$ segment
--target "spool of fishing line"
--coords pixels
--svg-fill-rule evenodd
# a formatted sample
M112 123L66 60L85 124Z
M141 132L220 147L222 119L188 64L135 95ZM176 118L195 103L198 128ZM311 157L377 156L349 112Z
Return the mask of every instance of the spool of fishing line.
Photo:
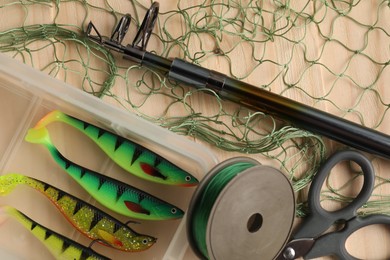
M240 157L227 160L219 164L210 171L200 183L193 196L187 213L187 236L192 249L201 259L215 259L219 260L236 259L272 259L276 257L287 241L290 235L295 213L295 203L294 192L289 181L283 173L272 167L264 166L249 158Z

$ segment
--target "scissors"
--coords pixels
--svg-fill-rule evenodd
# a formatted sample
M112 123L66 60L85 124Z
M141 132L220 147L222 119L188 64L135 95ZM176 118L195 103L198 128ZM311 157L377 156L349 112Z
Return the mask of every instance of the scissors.
M374 187L375 176L373 167L370 161L363 155L355 151L349 151L335 152L322 166L314 178L309 191L308 203L310 211L310 214L299 227L297 231L290 239L281 251L276 260L290 260L302 257L305 259L311 259L323 256L335 256L339 259L358 259L348 253L345 246L347 240L350 235L359 229L369 225L378 224L390 224L390 216L377 214L364 217L357 216L357 211L370 197ZM320 194L323 183L333 167L341 161L352 161L356 163L361 167L364 178L364 182L360 192L353 201L343 208L333 212L327 211L320 205ZM324 234L331 226L342 220L345 224L341 230Z

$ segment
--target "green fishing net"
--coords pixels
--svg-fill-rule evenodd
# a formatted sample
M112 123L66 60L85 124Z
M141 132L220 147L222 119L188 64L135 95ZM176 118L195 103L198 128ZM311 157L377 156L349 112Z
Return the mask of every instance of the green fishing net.
M179 57L193 63L222 72L249 83L378 130L384 131L388 119L389 100L382 96L389 81L390 47L390 1L349 1L345 0L329 1L325 0L311 1L238 1L178 1L161 1L159 18L148 46L147 50L168 58ZM92 20L102 35L110 36L116 23L124 13L132 14L132 23L123 43L131 43L151 1L83 0L7 0L1 2L0 14L2 25L0 36L0 51L101 98L105 101L122 107L172 131L192 138L210 148L226 150L226 158L243 154L279 168L290 176L296 191L305 191L299 193L297 215L302 216L306 214L305 200L307 187L321 162L332 152L344 147L260 112L251 111L229 102L224 102L211 90L196 90L168 80L154 71L139 66L123 59L87 39L84 34L88 22ZM385 206L389 199L386 194L379 195L380 188L389 183L383 169L387 162L371 157L377 170L377 187L370 202L361 210L361 214L390 213ZM359 171L352 179L348 178L343 186L333 187L331 176L323 193L323 200L342 204L351 200L350 187L361 181ZM20 18L7 20L7 16Z

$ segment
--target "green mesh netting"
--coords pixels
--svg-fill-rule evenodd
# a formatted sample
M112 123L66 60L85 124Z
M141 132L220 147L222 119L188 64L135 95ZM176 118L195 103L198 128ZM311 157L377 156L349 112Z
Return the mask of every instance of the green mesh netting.
M268 90L294 99L372 128L385 131L385 124L388 119L389 100L383 95L389 82L390 46L390 13L390 1L214 1L179 1L160 2L160 14L148 50L165 57L179 57L202 66L225 73ZM110 36L114 27L123 13L131 13L133 21L124 42L130 44L151 1L135 1L27 0L13 1L1 1L2 31L0 35L0 51L8 54L109 102L123 107L173 131L219 148L234 152L227 156L234 156L242 152L261 161L279 167L291 177L295 190L300 191L308 185L322 160L331 152L343 147L259 112L255 112L221 100L212 91L192 89L167 80L159 74L125 60L86 39L83 32L91 19L102 35ZM389 184L382 167L387 163L374 157L374 163L378 171L376 191L372 199L360 213L367 214L379 212L390 213L384 206L390 198L385 194L378 195L382 187ZM341 187L333 187L331 177L323 197L324 201L346 202L350 200L350 187L360 179L358 175ZM305 194L300 192L298 211L299 216L305 216ZM15 23L3 20L8 16L20 17Z

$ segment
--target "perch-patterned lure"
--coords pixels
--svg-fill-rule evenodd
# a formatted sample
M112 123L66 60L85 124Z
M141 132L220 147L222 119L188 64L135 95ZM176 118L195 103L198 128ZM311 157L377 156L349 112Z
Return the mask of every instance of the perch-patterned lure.
M70 260L68 259L77 260L107 260L111 259L99 254L90 248L82 245L41 225L30 218L21 212L11 207L5 206L0 209L0 213L5 214L12 217L18 221L46 246L53 256L57 259Z
M163 184L185 186L194 186L198 184L198 180L193 176L157 154L140 145L122 137L98 127L68 115L56 110L51 112L39 121L35 127L36 129L46 126L52 122L58 121L63 122L77 129L83 133L96 143L113 161L127 171L141 178L151 181Z
M58 165L62 168L77 182L95 199L108 208L122 215L134 218L149 220L161 220L181 218L184 212L178 208L147 193L127 184L114 179L83 167L74 163L63 156L52 143L47 128L43 127L42 128L30 129L24 140L33 143L38 143L42 144L47 148Z
M123 251L132 252L142 251L148 249L155 243L156 239L152 237L136 233L125 224L107 214L101 210L70 194L37 179L19 174L7 174L0 177L0 195L6 195L11 192L19 185L23 184L33 188L45 195L60 211L73 226L83 234L95 241L97 241Z

